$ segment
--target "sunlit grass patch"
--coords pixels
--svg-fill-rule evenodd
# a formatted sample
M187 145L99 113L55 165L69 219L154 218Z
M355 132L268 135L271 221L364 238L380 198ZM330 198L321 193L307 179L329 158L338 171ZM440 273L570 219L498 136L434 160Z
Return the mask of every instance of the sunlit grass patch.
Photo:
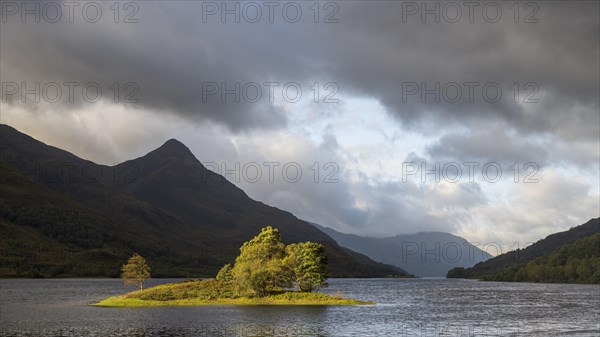
M232 284L211 279L210 280L186 281L178 283L161 285L141 291L135 291L124 295L111 297L94 304L95 306L116 307L144 307L169 306L229 305L364 305L373 303L351 299L315 292L281 291L274 291L266 296L260 297L236 296Z

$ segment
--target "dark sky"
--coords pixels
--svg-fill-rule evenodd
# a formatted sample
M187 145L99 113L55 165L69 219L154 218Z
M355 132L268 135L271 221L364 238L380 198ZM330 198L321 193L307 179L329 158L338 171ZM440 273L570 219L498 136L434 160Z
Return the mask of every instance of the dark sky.
M265 2L239 2L239 22L233 13L221 16L223 9L235 9L236 2L185 1L119 2L119 11L98 1L102 13L97 16L95 3L74 7L71 18L64 3L39 3L40 23L33 14L22 15L23 7L2 4L1 46L2 121L42 140L98 162L111 163L142 155L172 137L182 140L204 162L225 163L229 168L258 162L264 174L257 182L244 176L237 184L253 197L292 212L298 216L342 231L381 236L425 230L449 231L479 242L524 243L599 216L600 87L599 4L595 1L550 1L520 2L516 9L512 2L474 2L472 9L458 1L449 6L447 2L353 1L319 2L318 14L312 2L274 2L272 18ZM422 182L420 174L406 176L407 163L425 164L429 169L457 162L464 174L458 181ZM276 175L270 183L264 162L299 163L303 176L295 183ZM481 179L481 168L489 162L499 166L504 171L498 183ZM85 97L82 88L89 82L103 90L97 102ZM40 84L40 103L32 95L21 97L23 82L30 89ZM468 180L466 162L479 163L474 181ZM63 90L60 99L54 99L53 82ZM70 101L66 82L77 83ZM439 6L439 23L435 14L422 14ZM522 182L531 171L536 183ZM515 162L519 168L518 182L514 182ZM328 173L338 182L324 182ZM237 88L239 95L222 93ZM57 7L63 16L55 21ZM317 161L319 170L309 168ZM296 101L296 89L303 91ZM36 10L34 1L27 8Z

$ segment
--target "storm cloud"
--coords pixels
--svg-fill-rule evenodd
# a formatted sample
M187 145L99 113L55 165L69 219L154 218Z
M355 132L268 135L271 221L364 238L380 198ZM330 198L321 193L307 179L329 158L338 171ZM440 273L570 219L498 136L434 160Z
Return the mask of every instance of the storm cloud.
M507 240L524 228L533 226L531 238L598 216L597 194L600 128L600 87L599 2L589 1L538 1L518 4L518 10L508 2L457 2L357 1L317 2L317 10L312 2L265 2L159 1L119 3L118 13L109 3L97 2L103 14L93 24L82 10L88 2L78 3L71 22L66 3L54 2L64 11L57 23L43 11L49 2L3 2L0 38L3 123L8 123L39 138L92 160L110 164L143 154L172 137L185 142L202 162L298 162L306 171L315 162L339 165L336 184L313 183L308 178L294 184L281 180L271 183L236 183L255 198L290 211L304 219L349 232L384 236L426 230L444 230L480 239L491 239L478 225L488 229L500 221L507 230L498 239ZM470 182L430 184L400 179L403 162L497 162L506 168L512 163L535 162L550 185L494 185ZM562 205L559 201L544 203L546 195L526 192L540 188L580 202L577 206L564 202L565 217L542 216L549 205ZM51 103L42 92L39 102L22 91L44 86L57 82L63 91L63 98ZM80 92L87 82L98 84L103 92L101 101L91 103ZM539 207L539 214L523 220L514 215L515 203ZM22 14L23 6L36 9L36 3L41 12L38 23L35 14ZM68 100L66 83L77 83L74 100Z
M535 9L521 9L519 16L505 4L496 4L501 10L498 22L487 22L494 12L481 3L473 9L472 18L467 15L468 6L459 6L464 18L455 23L447 21L453 17L442 3L424 4L420 2L417 15L407 15L411 2L340 2L333 23L315 23L307 18L313 13L304 5L300 6L304 17L297 23L288 23L282 14L274 15L272 23L266 18L250 24L240 5L241 19L234 16L207 15L207 2L158 2L140 2L135 23L117 23L105 18L92 24L74 15L74 23L32 23L34 17L23 23L18 15L7 15L2 32L2 65L3 81L32 82L90 81L107 84L115 82L136 82L140 87L139 100L142 107L167 113L179 113L193 119L204 118L223 123L234 129L254 127L286 127L285 112L267 100L268 89L264 82L300 83L306 95L309 85L318 80L337 83L342 93L376 98L388 107L389 111L408 125L425 121L441 127L449 122L468 126L472 121L500 119L522 133L547 132L569 138L596 139L598 123L599 61L597 2L537 2L532 23L522 22ZM265 99L253 104L242 98L238 104L230 94L223 103L218 97L202 97L211 87L206 83L225 83L227 90L253 82L260 85ZM439 5L439 17L426 14L424 24L420 12L432 7ZM247 95L254 99L256 88L247 86ZM112 14L105 4L103 16ZM422 95L427 89L438 93ZM515 91L520 94L515 103ZM539 103L522 103L535 100Z

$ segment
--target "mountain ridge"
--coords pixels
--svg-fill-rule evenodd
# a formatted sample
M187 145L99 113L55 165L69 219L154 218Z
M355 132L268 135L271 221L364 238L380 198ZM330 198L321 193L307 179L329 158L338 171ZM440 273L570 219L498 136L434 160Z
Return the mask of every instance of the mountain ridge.
M172 139L145 155L113 166L99 165L41 142L6 125L0 125L0 167L3 181L0 199L1 253L0 276L117 276L121 265L132 251L142 254L152 263L155 276L197 277L214 275L220 266L233 260L240 246L269 224L279 228L286 243L305 241L323 242L329 262L328 272L334 277L381 277L389 275L408 275L404 270L375 262L358 253L345 250L326 234L291 214L252 199L243 191L219 175L205 168L183 143ZM59 172L52 177L46 171Z
M457 266L471 266L480 261L490 258L491 255L481 250L463 238L449 233L434 231L427 231L409 234L403 234L382 238L367 237L354 234L347 234L313 223L311 224L331 236L340 245L367 255L372 259L380 262L395 265L412 274L423 277L445 277L448 271Z

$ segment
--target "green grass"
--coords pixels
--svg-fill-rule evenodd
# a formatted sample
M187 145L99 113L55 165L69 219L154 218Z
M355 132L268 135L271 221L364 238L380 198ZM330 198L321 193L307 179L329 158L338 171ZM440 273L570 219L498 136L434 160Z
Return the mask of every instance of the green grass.
M233 290L233 285L211 279L210 280L190 281L162 285L140 291L132 292L124 295L111 297L94 304L94 306L113 307L145 307L168 306L191 306L214 305L366 305L375 303L355 300L316 292L275 291L264 297L236 296Z

